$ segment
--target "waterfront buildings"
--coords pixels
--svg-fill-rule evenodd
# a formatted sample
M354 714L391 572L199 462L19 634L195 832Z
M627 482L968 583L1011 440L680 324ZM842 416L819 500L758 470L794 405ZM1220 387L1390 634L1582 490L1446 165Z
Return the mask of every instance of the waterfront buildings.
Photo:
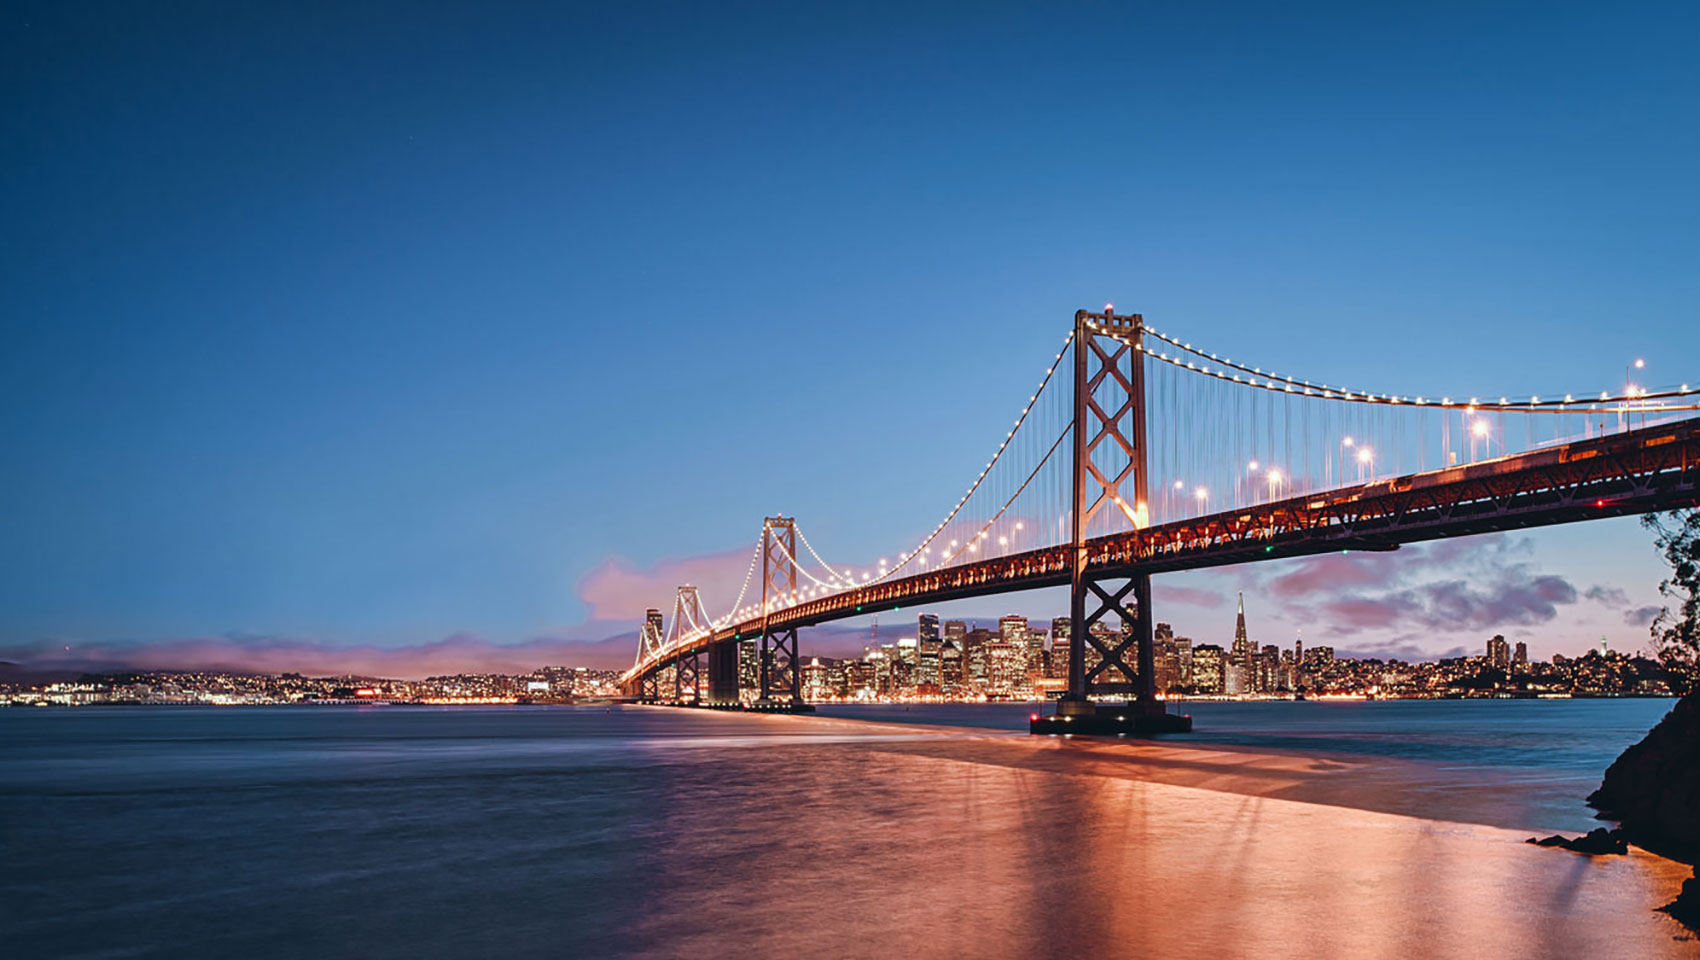
M1498 635L1487 642L1484 655L1431 661L1367 658L1337 658L1331 645L1306 646L1297 638L1290 649L1255 641L1241 597L1236 610L1232 637L1225 646L1176 635L1169 622L1154 625L1154 668L1159 696L1220 698L1343 697L1420 698L1499 696L1573 696L1666 695L1670 691L1662 668L1653 660L1596 650L1581 658L1555 657L1552 663L1530 663L1525 642L1512 647ZM918 666L909 678L888 665L908 659L909 639L867 650L861 671L847 666L834 669L844 680L826 700L1036 700L1052 696L1065 687L1069 668L1069 620L1052 619L1049 631L1021 616L1000 617L996 631L961 620L943 623L936 676L924 641ZM1118 629L1102 621L1092 626L1096 638L1108 644ZM923 614L916 632L928 638L937 619ZM1096 648L1086 646L1087 670L1100 661ZM1116 684L1125 679L1104 673L1098 679Z
M1332 646L1295 644L1289 649L1255 642L1241 599L1228 646L1177 636L1169 622L1154 627L1154 673L1159 696L1219 698L1340 697L1412 698L1667 695L1671 688L1658 662L1601 647L1580 657L1554 656L1550 662L1531 662L1525 642L1510 646L1502 635L1487 639L1482 655L1426 661L1336 657ZM860 658L805 658L800 668L804 696L814 702L977 700L1037 700L1064 690L1069 668L1069 621L1060 617L1045 626L1014 615L1001 618L996 631L962 620L940 622L933 614L919 616L915 636L868 647ZM525 675L464 674L407 681L360 677L249 676L206 672L160 672L89 675L67 683L0 686L0 704L194 703L233 704L388 700L431 703L564 703L619 695L618 672L578 667L544 667ZM757 686L758 642L752 638L739 643L741 686L753 697ZM1107 645L1118 629L1101 621L1092 627L1096 640ZM1101 658L1089 643L1085 667L1090 670ZM1125 678L1105 672L1099 679L1120 684ZM660 629L647 615L644 630Z

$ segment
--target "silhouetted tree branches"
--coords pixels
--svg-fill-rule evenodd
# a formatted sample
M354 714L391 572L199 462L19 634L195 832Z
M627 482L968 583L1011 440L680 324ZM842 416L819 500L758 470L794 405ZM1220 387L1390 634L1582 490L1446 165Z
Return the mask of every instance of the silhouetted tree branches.
M1660 583L1659 592L1669 605L1662 609L1650 628L1655 647L1661 661L1685 693L1700 680L1700 508L1688 508L1663 515L1649 515L1643 518L1643 524L1657 533L1655 543L1671 568L1671 575Z

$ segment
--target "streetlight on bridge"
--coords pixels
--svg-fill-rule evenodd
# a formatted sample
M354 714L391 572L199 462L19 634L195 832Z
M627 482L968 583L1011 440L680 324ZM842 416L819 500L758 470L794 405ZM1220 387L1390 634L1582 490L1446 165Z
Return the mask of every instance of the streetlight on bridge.
M1337 461L1339 465L1339 483L1344 483L1345 477L1344 467L1346 460L1345 450L1354 446L1353 436L1347 435L1341 439L1337 449ZM1336 482L1332 476L1325 477L1325 482L1331 486Z
M1630 369L1641 370L1645 368L1645 358L1637 358L1630 364L1626 365L1625 372L1625 395L1632 398L1636 395L1638 388ZM1620 426L1627 429L1630 425L1629 403L1627 400L1622 408Z

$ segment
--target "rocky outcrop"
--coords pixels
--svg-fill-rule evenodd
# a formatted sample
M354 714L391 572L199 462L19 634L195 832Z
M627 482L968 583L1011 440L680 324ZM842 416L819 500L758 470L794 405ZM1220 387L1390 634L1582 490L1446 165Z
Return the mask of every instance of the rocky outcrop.
M1607 770L1602 785L1586 801L1600 811L1599 817L1619 821L1622 835L1639 846L1690 864L1700 863L1700 692L1689 692L1643 740L1627 749ZM1700 931L1700 873L1686 881L1677 900L1663 909L1690 927Z
M1700 931L1700 870L1696 875L1686 880L1676 900L1662 909L1691 929Z
M1561 847L1570 850L1591 855L1626 854L1628 849L1627 841L1622 838L1621 830L1610 830L1602 827L1594 830L1583 836L1570 838L1555 834L1542 839L1530 838L1525 842L1545 847Z
M1600 812L1600 818L1618 821L1626 837L1633 843L1666 856L1692 864L1700 862L1700 693L1690 693L1641 741L1627 749L1607 770L1601 787L1586 800Z

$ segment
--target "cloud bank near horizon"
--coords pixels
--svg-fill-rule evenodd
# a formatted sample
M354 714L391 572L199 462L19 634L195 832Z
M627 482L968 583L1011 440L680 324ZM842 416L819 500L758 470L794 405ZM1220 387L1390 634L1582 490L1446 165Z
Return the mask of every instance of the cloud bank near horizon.
M611 669L631 665L637 632L630 630L594 641L544 637L504 645L470 633L457 633L438 640L400 646L352 645L307 638L232 635L185 638L149 642L119 641L59 644L44 642L0 648L0 661L9 661L33 672L104 672L128 670L203 670L242 673L297 673L316 676L361 676L412 679L460 673L526 673L545 665L587 666Z
M1233 593L1252 594L1255 640L1265 643L1283 628L1304 629L1307 644L1333 644L1341 654L1407 659L1459 655L1493 633L1521 634L1571 618L1578 626L1609 622L1645 629L1659 608L1634 604L1624 589L1606 584L1577 585L1571 578L1541 569L1531 540L1501 534L1409 546L1395 553L1322 554L1293 560L1184 574L1153 586L1160 617L1197 642L1219 642L1232 629ZM585 622L515 642L500 642L467 630L433 640L392 645L351 644L330 639L232 634L139 641L41 641L0 647L0 658L32 671L207 670L412 678L466 672L524 673L546 664L621 669L633 661L638 613L654 606L670 619L672 594L679 583L697 584L711 613L729 608L747 576L751 556L742 549L691 557L665 558L643 567L615 555L582 575L575 589L589 614ZM873 638L866 624L828 624L805 630L804 655L832 657L857 655ZM881 639L913 634L910 623L888 624ZM1024 596L1009 606L1033 608L1033 600ZM1028 615L1045 622L1058 611L1042 611ZM1209 631L1185 628L1203 621Z

